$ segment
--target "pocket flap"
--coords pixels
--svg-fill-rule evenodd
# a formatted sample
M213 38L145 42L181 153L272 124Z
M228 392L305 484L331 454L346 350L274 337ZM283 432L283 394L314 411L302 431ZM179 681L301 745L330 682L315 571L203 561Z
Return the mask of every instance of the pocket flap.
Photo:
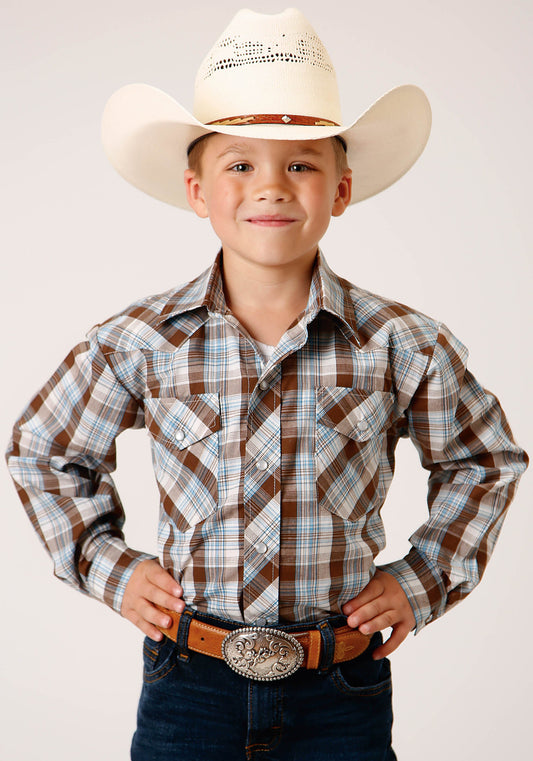
M392 418L394 409L394 396L391 392L377 391L373 392L342 387L318 387L317 392L317 414L318 422L352 439L363 442L380 433L385 429Z
M175 448L184 449L221 429L219 398L218 393L205 393L187 397L182 399L162 397L146 399L145 403L146 423L155 439L169 439Z

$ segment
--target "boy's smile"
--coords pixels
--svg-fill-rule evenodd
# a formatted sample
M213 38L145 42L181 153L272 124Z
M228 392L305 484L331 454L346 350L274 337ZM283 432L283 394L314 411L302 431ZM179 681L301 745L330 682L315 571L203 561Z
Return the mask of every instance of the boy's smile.
M351 171L347 170L339 177L331 138L308 141L271 140L235 137L218 133L209 136L202 156L200 174L189 169L184 173L189 204L200 217L208 217L216 234L221 239L225 261L230 258L261 267L290 267L311 263L314 258L320 240L326 231L332 216L340 216L349 203L351 192Z

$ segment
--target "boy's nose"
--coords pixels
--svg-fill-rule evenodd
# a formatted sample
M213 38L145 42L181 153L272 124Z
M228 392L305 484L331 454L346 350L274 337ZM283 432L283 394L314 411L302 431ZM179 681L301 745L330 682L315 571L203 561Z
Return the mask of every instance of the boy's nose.
M287 179L284 175L277 173L269 173L261 176L258 176L253 191L253 196L255 201L265 200L272 202L280 202L289 200L292 194Z

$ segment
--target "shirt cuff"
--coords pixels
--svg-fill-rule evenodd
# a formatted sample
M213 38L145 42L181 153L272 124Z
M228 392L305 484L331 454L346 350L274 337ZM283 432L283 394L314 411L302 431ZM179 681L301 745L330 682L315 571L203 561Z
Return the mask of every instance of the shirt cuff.
M149 559L158 559L153 555L144 553L131 549L120 539L116 537L107 538L96 548L92 548L91 557L87 558L90 563L89 571L84 584L86 591L93 597L105 603L119 614L121 611L122 602L127 583L136 567L143 561Z
M443 614L446 606L446 589L439 571L437 567L417 550L413 547L406 557L400 560L378 566L379 570L389 573L397 579L407 596L415 616L416 624L414 631L418 635L422 628Z

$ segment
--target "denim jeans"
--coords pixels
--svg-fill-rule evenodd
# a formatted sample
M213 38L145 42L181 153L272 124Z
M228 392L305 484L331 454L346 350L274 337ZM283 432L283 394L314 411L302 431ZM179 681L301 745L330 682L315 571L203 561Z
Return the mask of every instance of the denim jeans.
M327 620L325 656L319 670L300 669L286 679L270 682L253 681L234 672L224 661L190 651L166 638L160 643L147 638L144 643L144 678L138 713L138 721L131 748L131 761L309 761L395 761L396 757L391 747L392 710L390 665L387 659L372 661L371 652L383 641L380 634L374 635L367 651L353 661L332 665L332 633L332 627L345 624L344 616ZM198 619L221 626L218 619L197 614ZM276 627L287 631L302 630L302 626L289 625ZM239 628L229 622L223 622L225 628Z

